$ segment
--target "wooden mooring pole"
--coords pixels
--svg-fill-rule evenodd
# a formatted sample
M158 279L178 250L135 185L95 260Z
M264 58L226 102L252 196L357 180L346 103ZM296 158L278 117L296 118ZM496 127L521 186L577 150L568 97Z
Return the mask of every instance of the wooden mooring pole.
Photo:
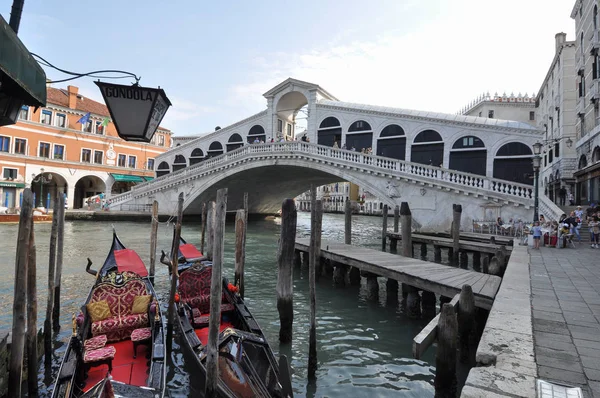
M15 269L13 310L12 339L9 364L8 397L21 397L21 384L23 365L26 322L26 302L27 280L27 269L30 245L29 244L33 224L32 220L33 194L31 190L27 188L23 192L23 200L21 208L17 241Z
M26 344L28 397L37 397L38 393L38 355L37 332L37 279L36 249L34 233L34 224L32 218L31 223L28 257L27 272L27 321Z
M207 205L205 201L202 205L201 222L201 241L200 252L205 255L205 237L207 226Z
M459 358L462 363L473 364L475 363L475 352L476 348L475 333L475 315L476 311L474 294L471 286L466 284L462 286L460 295L457 316L459 339Z
M285 199L282 205L281 220L281 230L277 260L278 264L277 295L277 308L279 313L280 325L279 339L281 343L288 343L292 341L293 321L294 317L293 312L293 269L297 219L297 213L293 199Z
M452 253L451 260L453 264L458 264L458 259L460 246L459 242L460 236L460 227L462 211L462 206L459 204L453 204L453 218L451 234L453 241Z
M215 213L215 201L210 201L208 205L207 216L207 232L208 236L206 238L206 253L203 253L208 259L212 261L213 255L214 235Z
M54 287L54 300L52 320L54 333L57 333L60 329L60 313L61 301L60 297L62 273L63 261L64 239L64 226L65 218L64 199L64 195L60 195L63 196L59 203L58 210L56 215L52 215L57 217L57 233L56 256L55 276Z
M345 244L351 245L352 227L352 211L351 202L349 198L348 198L345 203L345 227L344 234Z
M174 228L171 252L171 283L169 297L169 303L167 321L167 348L168 352L171 352L173 336L173 321L176 309L175 296L177 288L179 250L183 212L183 205L184 199L183 192L181 192L178 197L177 216L177 220Z
M320 250L321 244L322 222L323 207L321 201L316 199L316 192L313 186L311 192L311 233L309 253L310 253L309 272L310 312L309 343L308 378L312 380L316 379L317 361L316 321L316 279L317 265L320 261Z
M394 209L393 231L394 233L398 233L399 231L400 219L400 208L397 204ZM390 251L394 253L398 252L397 251L397 247L398 239L390 239Z
M386 251L387 232L388 220L388 206L387 204L383 206L383 211L382 216L383 214L382 227L382 251Z
M412 224L412 217L409 205L407 202L402 202L399 210L400 218L402 243L402 250L401 255L407 257L412 257L412 230L411 232Z
M457 336L458 330L457 319L454 307L450 304L443 304L441 310L437 330L438 340L436 358L436 374L434 380L435 394L435 398L455 398L457 391L456 366L457 348Z
M213 398L217 396L217 388L219 380L218 359L218 339L221 316L221 302L223 282L222 279L222 266L224 258L224 236L228 189L224 188L217 191L217 198L214 228L213 254L214 254L211 279L211 291L210 308L209 327L207 348L206 371L205 398Z
M244 271L246 252L246 237L247 227L245 209L238 209L236 213L235 224L235 264L234 285L239 286L239 293L242 298L244 298Z
M62 192L58 192L54 202L52 223L49 248L48 277L48 289L46 315L44 323L44 342L45 364L47 367L51 366L52 354L52 319L54 300L54 286L55 278L56 256L57 243L58 213L58 207L62 205L64 208L64 195Z
M158 201L154 200L152 206L151 234L150 243L150 263L149 278L153 285L154 283L155 272L156 260L157 238L159 222L158 224Z

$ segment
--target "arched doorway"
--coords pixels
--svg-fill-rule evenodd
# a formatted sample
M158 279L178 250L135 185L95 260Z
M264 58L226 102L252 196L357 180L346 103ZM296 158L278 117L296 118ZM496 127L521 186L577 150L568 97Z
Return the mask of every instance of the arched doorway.
M354 148L358 151L365 150L372 147L373 137L371 125L367 122L363 120L359 120L351 124L346 135L346 146L348 150Z
M254 125L249 131L248 135L247 136L247 142L251 144L256 142L254 141L262 142L266 142L266 136L264 128L260 125Z
M210 158L224 154L223 153L223 147L221 143L217 141L211 143L207 152L207 157Z
M241 147L243 147L244 143L242 138L239 134L235 133L229 139L226 147L228 152L232 151Z
M304 94L298 91L292 91L285 94L278 100L275 108L277 115L277 120L273 130L276 140L283 138L286 140L293 140L295 132L296 118L300 110L308 104L308 100Z
M172 168L173 172L183 169L187 167L187 162L184 156L182 155L176 155L173 164L172 163Z
M338 119L334 117L328 117L322 121L319 127L317 134L317 144L322 145L333 147L335 141L341 148L342 144L342 130L341 125Z
M190 165L193 165L199 163L203 161L205 157L203 151L199 148L195 148L192 152L190 157L189 160Z
M596 162L600 161L600 147L598 146L596 146L592 154L592 163L596 163Z
M443 163L443 158L444 144L442 138L438 132L434 130L424 130L416 136L411 146L411 162L442 167Z
M486 175L487 157L487 152L485 148L485 145L482 140L474 136L466 136L458 139L454 144L450 153L449 164L450 169L481 175Z
M57 192L66 193L68 192L68 185L65 178L59 174L51 172L44 172L43 167L41 173L34 176L32 175L31 187L34 197L34 207L40 207L48 209L53 209ZM20 205L20 200L14 193L14 203ZM5 193L7 190L5 187Z
M157 177L161 177L162 176L170 173L171 171L170 167L168 163L164 161L162 161L158 166L157 170L156 168L156 173Z
M403 128L396 124L392 124L385 127L382 131L377 142L377 155L401 160L405 160L406 146L406 137Z
M106 186L103 180L96 176L90 176L85 176L79 179L75 185L73 203L73 209L87 208L87 199L94 196L99 195L103 196L106 190ZM125 190L124 185L132 183L122 182L115 182L112 187L112 191L111 192L115 194L125 192L131 188ZM120 190L119 187L123 187Z
M530 177L533 175L532 152L531 148L526 144L519 142L512 142L504 145L497 151L494 161L493 177L499 179L532 185L534 180Z

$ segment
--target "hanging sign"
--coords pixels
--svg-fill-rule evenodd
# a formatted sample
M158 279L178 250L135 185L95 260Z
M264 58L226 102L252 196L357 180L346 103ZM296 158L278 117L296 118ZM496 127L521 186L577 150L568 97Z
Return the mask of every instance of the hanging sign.
M131 141L150 142L155 132L167 111L168 107L172 105L165 93L163 89L158 89L142 87L136 84L130 86L107 83L97 81L96 84L99 87L116 128L118 135L126 141Z

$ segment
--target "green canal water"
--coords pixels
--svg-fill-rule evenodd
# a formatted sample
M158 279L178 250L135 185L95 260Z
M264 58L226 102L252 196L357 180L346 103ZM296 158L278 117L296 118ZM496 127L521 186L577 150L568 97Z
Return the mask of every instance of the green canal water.
M293 374L293 385L296 397L389 397L393 396L424 397L433 396L434 361L432 348L422 362L411 358L412 339L429 320L408 320L401 306L386 303L385 279L380 279L379 301L367 301L364 279L361 287L333 288L331 278L321 278L317 285L317 310L318 370L316 383L307 383L309 313L308 270L294 269L294 320L293 341L291 345L280 345L278 341L279 320L276 305L276 283L277 277L276 254L280 229L279 218L249 222L245 274L247 304L265 332L274 352L289 355ZM41 364L39 379L42 396L50 396L53 378L61 361L70 331L71 316L82 305L94 278L85 272L86 258L90 257L96 267L102 265L111 243L113 225L125 246L137 251L145 262L149 262L149 224L132 222L91 222L66 222L62 288L61 331L56 340L52 369L47 369ZM0 232L0 286L0 329L11 329L14 271L17 225L0 225ZM200 395L192 376L186 372L185 359L176 335L168 376L168 388L172 397L195 397ZM47 271L50 224L35 224L37 255L39 324L42 325L45 312L47 291ZM353 219L353 243L378 249L381 244L381 218L356 215ZM344 227L343 215L325 214L323 222L323 238L342 242ZM233 223L226 223L224 275L232 279L235 237ZM168 296L168 273L165 266L157 265L156 291L165 304ZM171 244L172 224L162 223L159 228L158 249L167 249ZM199 244L200 225L184 223L181 235L191 243ZM298 213L298 237L309 236L310 222L309 213Z

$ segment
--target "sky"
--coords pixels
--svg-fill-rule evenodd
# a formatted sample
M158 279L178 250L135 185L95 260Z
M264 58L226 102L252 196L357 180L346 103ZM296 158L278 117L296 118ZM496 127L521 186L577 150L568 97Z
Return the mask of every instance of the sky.
M31 52L38 54L60 68L81 73L102 69L126 70L140 76L142 86L163 88L173 104L160 125L179 135L196 135L213 131L216 125L223 127L266 109L266 99L261 95L288 77L318 84L342 101L448 113L455 113L482 93L537 93L555 54L555 33L566 32L568 41L574 39L575 22L569 17L576 0L306 0L302 2L262 0L251 1L145 0L25 0L19 36ZM91 78L82 78L69 83L56 83L54 87L78 86L82 95L101 101L102 96ZM0 0L0 14L9 21L12 0ZM45 67L48 78L55 80L68 77L52 69ZM132 78L112 81L123 84L133 83Z

